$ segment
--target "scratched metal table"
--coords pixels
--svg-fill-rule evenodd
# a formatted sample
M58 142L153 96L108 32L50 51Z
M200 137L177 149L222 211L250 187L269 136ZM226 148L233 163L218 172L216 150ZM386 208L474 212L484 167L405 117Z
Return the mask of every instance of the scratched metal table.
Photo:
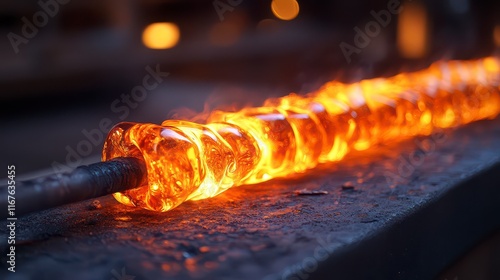
M213 199L186 203L168 213L159 213L123 206L109 196L98 200L101 206L89 201L20 217L17 224L16 273L7 272L5 252L1 257L1 279L136 279L357 279L426 279L438 277L442 271L486 236L500 227L500 117L495 120L483 121L455 130L377 147L368 153L354 153L340 163L324 166L306 176L231 189ZM7 250L7 242L1 242L2 252ZM3 230L1 240L7 240Z

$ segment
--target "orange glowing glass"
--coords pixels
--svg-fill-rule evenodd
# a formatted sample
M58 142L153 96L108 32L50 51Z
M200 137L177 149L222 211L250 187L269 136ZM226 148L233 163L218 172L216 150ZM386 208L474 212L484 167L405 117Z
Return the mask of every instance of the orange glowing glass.
M323 163L340 161L350 151L368 149L378 144L419 135L428 135L438 128L454 127L482 119L493 118L500 112L500 61L492 56L478 60L438 62L423 70L411 73L402 73L392 77L371 79L349 84L332 81L327 83L317 91L304 96L293 94L280 98L267 100L263 106L232 112L214 111L206 124L201 124L179 120L167 120L160 124L120 123L111 130L105 143L102 156L104 161L117 157L135 157L143 160L147 168L148 182L138 188L114 194L115 198L123 204L159 211L167 211L187 200L197 200L212 197L234 186L257 183L276 178L305 172Z

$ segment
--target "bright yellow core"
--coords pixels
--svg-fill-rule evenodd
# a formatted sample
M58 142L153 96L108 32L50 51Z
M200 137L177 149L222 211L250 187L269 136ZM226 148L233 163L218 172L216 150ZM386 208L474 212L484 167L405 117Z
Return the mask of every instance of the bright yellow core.
M142 35L142 39L143 43L147 48L154 49L168 49L174 47L178 42L180 37L180 33L179 29L177 25L173 23L162 22L160 23L153 23L147 26L144 30Z

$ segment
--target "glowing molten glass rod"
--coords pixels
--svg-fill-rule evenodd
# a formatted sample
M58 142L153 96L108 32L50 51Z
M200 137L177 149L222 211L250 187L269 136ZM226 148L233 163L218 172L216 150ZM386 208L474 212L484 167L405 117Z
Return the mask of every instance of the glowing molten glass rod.
M258 183L277 177L286 177L296 173L301 173L322 163L339 161L350 151L367 149L385 141L402 139L417 135L429 135L434 129L452 127L487 118L494 118L500 111L500 63L497 58L489 57L480 60L438 62L423 70L411 73L404 73L388 78L370 79L347 85L336 81L329 82L317 91L304 96L293 94L277 99L267 100L262 107L246 108L236 112L213 112L206 124L175 120L166 120L161 125L129 123L120 123L111 130L105 143L102 156L104 161L119 157L135 157L144 161L147 171L147 181L137 188L114 194L115 198L123 204L159 211L167 211L187 200L197 200L215 196L233 186Z

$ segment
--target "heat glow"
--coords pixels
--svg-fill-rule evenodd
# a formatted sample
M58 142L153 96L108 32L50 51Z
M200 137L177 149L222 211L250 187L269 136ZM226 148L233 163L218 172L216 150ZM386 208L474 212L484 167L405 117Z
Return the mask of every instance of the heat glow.
M434 129L453 127L481 119L494 118L500 111L500 63L497 58L489 57L478 60L438 62L423 70L411 73L402 73L389 78L376 78L349 84L331 81L315 92L302 96L293 93L281 98L267 100L263 106L243 109L237 112L214 111L206 124L175 120L167 120L160 124L120 123L111 130L105 143L102 156L104 162L116 157L136 157L143 160L147 166L148 182L138 188L113 195L118 201L129 206L137 206L156 211L167 211L187 200L197 200L212 197L234 186L257 183L280 177L285 177L311 169L322 163L339 161L352 150L364 150L387 141L399 140L418 135L430 135Z

